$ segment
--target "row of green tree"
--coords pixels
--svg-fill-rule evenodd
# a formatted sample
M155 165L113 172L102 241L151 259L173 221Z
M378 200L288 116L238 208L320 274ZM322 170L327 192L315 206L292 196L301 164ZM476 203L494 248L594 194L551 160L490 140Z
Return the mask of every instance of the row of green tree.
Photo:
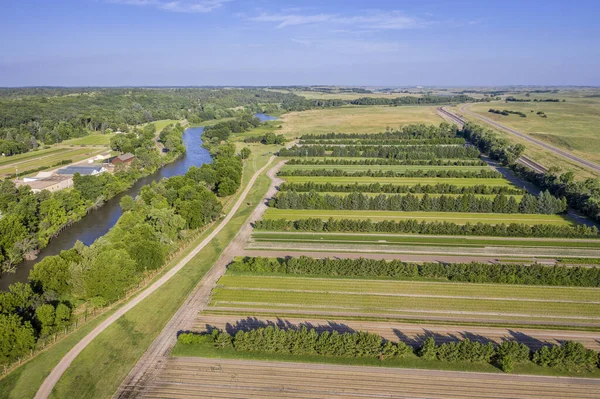
M505 372L511 372L516 364L532 363L545 367L571 371L594 370L599 366L599 352L585 348L581 343L567 341L559 345L546 345L533 352L527 345L512 340L503 342L496 346L492 342L484 343L467 339L438 344L433 337L427 337L420 347L412 348L404 343L385 340L379 334L357 331L339 333L335 330L318 331L303 325L299 328L282 328L272 325L237 331L234 335L215 329L209 334L181 333L177 341L184 345L199 344L211 344L218 349L230 349L243 352L277 353L295 355L314 355L332 357L361 358L368 357L382 360L402 357L414 351L423 360L435 360L454 363L460 362L483 363L490 363L499 367Z
M495 347L492 343L482 343L468 339L440 344L436 344L434 337L428 337L417 352L420 357L426 360L438 360L448 362L458 362L491 363L499 367L505 372L510 373L516 364L534 363L539 366L571 371L594 370L599 366L599 352L586 348L583 344L572 341L566 341L558 345L545 345L533 352L527 345L513 341L506 341Z
M380 97L382 98L372 97L363 97L350 101L351 104L356 105L388 105L392 106L413 105L436 104L462 103L467 102L487 102L491 100L485 97L477 99L469 96L460 94L461 95L451 95L447 96L435 95L426 95L418 97L416 96L407 96L392 98Z
M459 282L505 284L563 286L590 287L600 287L600 268L560 266L528 265L511 263L503 264L494 264L473 262L469 263L449 263L433 262L413 263L396 260L379 260L362 258L356 259L326 258L320 259L302 256L281 258L249 257L236 258L227 268L232 271L240 272L327 276L391 278L401 280L426 279Z
M203 134L203 138L214 143L219 143L228 139L231 134L245 132L253 129L257 127L261 124L260 120L252 115L248 114L239 118L220 122L212 126L205 127Z
M302 183L296 182L284 182L279 186L279 190L284 191L309 192L311 191L322 192L350 192L373 193L418 193L441 194L480 194L491 195L495 194L514 195L525 195L525 190L508 186L490 186L486 185L460 186L443 183L421 185L423 184L409 185L383 184L378 182L369 184L342 184L324 183L306 182Z
M234 335L214 329L211 334L205 334L183 333L178 336L178 342L185 344L211 343L220 349L231 348L237 351L254 352L277 353L296 355L314 355L344 357L398 357L408 354L412 349L402 342L393 342L384 340L380 335L366 332L346 332L328 331L318 332L314 328L308 329L305 325L298 329L283 329L273 325L265 327L253 328L246 331L240 330Z
M547 191L542 192L536 197L530 194L525 194L519 202L512 196L499 194L492 198L484 197L478 197L472 194L431 196L426 193L420 197L410 193L403 195L391 195L381 194L373 196L356 191L348 195L338 195L322 194L312 191L305 193L298 193L294 191L283 191L269 201L269 206L281 209L316 209L339 210L383 210L412 212L416 211L431 212L499 213L548 214L557 214L567 212L566 198L559 199L553 196Z
M498 135L491 131L473 123L466 123L459 133L477 147L482 153L487 154L493 159L498 161L505 165L509 165L513 163L524 153L525 147L521 144L512 145L505 139L498 137Z
M321 146L317 145L313 146L295 146L288 149L284 148L280 149L279 155L283 157L299 157L314 156L349 157L380 158L401 159L426 159L430 160L443 158L448 159L460 158L459 159L479 158L481 152L473 146L369 146Z
M557 168L551 168L545 173L540 173L522 164L516 163L511 165L511 169L517 176L526 181L531 182L540 187L548 190L555 195L564 196L567 200L569 206L579 211L591 219L600 222L600 180L593 178L575 181L574 173L570 171L561 174Z
M461 236L465 235L503 237L537 237L560 238L599 238L596 226L589 227L581 224L576 226L564 225L539 224L531 225L521 223L499 224L478 223L474 224L468 222L463 225L445 221L436 221L430 222L411 219L398 221L388 220L383 221L344 219L335 219L331 218L324 222L320 217L294 220L280 219L271 219L256 221L254 227L258 230L283 231L341 232L370 232L438 235L456 235Z
M372 138L366 139L336 139L332 140L322 139L301 139L298 144L309 145L389 145L464 145L465 141L464 138L458 137L441 137L443 138L420 139L381 139L383 138L377 139Z
M346 177L388 177L392 178L397 177L427 177L450 178L483 178L487 179L494 178L501 178L504 176L499 172L489 168L484 168L479 170L446 169L438 170L434 170L408 169L403 171L383 170L370 170L348 171L341 169L284 169L278 172L278 176L323 176Z
M513 96L509 96L505 98L505 102L561 102L561 101L562 100L553 98L541 99L522 99L516 98ZM563 98L562 102L566 102Z
M483 161L479 159L420 159L416 160L396 159L383 158L361 159L346 159L326 158L322 159L302 158L292 158L286 163L289 165L416 165L439 166L486 166L487 164Z
M344 139L359 140L363 139L382 140L396 140L400 139L409 140L429 139L450 138L456 138L458 130L456 126L443 121L439 126L422 124L415 124L405 125L396 129L388 127L385 132L379 133L342 133L306 134L301 136L301 140L339 140Z

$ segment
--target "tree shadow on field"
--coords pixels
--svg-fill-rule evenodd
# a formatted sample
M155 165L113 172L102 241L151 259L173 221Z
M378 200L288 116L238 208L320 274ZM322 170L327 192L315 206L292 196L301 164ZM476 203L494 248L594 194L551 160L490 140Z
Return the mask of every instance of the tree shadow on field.
M478 342L482 344L486 344L490 343L494 344L498 343L496 341L488 337L478 334L465 331L459 333L462 339L469 339L469 340L474 342Z
M289 320L278 318L274 320L262 320L255 317L245 317L247 318L237 320L235 323L227 323L224 330L231 335L235 335L238 331L248 331L259 328L264 328L271 326L287 330L298 330L304 327L315 330L320 333L327 331L331 332L336 331L339 333L349 332L351 333L356 332L354 329L344 324L329 321L327 324L314 324L309 322L293 323Z
M536 350L543 346L549 345L550 344L554 344L554 342L544 341L540 340L522 332L512 330L508 330L509 334L510 334L510 338L503 338L502 342L503 341L511 341L513 340L526 345L532 350ZM556 342L562 342L557 340L556 340Z
M414 347L420 347L427 338L432 337L438 345L444 343L458 341L462 339L462 338L453 334L447 334L434 332L430 330L424 329L422 333L419 333L413 336L415 337L410 337L398 330L394 328L394 332L399 339L403 342Z

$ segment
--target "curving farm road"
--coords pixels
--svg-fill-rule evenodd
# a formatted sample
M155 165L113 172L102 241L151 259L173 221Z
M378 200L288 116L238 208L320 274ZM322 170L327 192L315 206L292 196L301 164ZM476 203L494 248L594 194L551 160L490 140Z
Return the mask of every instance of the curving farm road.
M178 272L208 244L227 224L233 217L237 211L244 202L247 195L257 179L274 160L276 156L271 156L266 165L264 166L253 175L248 184L230 211L213 232L212 232L195 248L191 252L153 284L114 313L100 324L86 336L65 355L46 378L35 395L35 399L45 399L49 397L54 387L66 370L80 353L100 334L126 313L154 292L164 284Z
M593 170L600 173L600 165L594 163L574 155L571 153L558 148L511 128L497 122L491 119L473 112L468 109L469 104L465 104L460 106L461 111L479 119L490 125L528 141L544 148L554 153Z

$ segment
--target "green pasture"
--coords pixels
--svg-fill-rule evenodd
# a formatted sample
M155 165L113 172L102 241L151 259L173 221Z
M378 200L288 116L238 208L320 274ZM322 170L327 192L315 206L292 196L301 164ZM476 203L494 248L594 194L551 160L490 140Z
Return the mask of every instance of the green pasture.
M212 293L211 306L218 307L236 307L249 309L278 308L307 310L308 307L322 311L344 311L362 313L380 313L406 311L443 314L478 313L493 314L500 317L514 315L568 318L575 315L581 319L597 319L600 315L600 307L595 299L591 303L589 298L597 298L597 290L579 289L563 291L550 289L545 291L539 287L526 287L520 290L516 286L486 285L457 284L451 288L450 284L423 282L369 281L350 279L308 279L298 281L297 277L268 278L263 276L256 279L264 281L262 289L248 287L249 281L245 280L241 287L228 286L227 280L221 280ZM566 299L557 299L556 295Z
M15 173L15 166L17 166L19 171L22 172L42 167L43 166L49 168L63 160L70 160L74 162L80 161L106 151L106 148L84 148L78 147L76 148L63 148L62 151L27 160L27 161L15 164L15 163L1 167L0 168L0 175L7 174L11 174Z
M433 236L383 235L369 234L362 233L358 234L331 234L313 233L307 234L299 232L264 232L258 231L253 233L253 239L258 242L286 242L309 243L354 244L412 245L425 246L442 246L484 248L489 246L500 247L537 247L600 248L600 240L589 240L545 239L541 238L531 239L522 238L518 239L488 237L464 236L453 237Z
M11 165L18 164L28 160L35 159L59 153L66 151L71 150L70 148L58 147L52 147L52 148L37 150L33 150L26 153L10 156L0 156L0 166Z
M82 137L67 140L62 142L61 144L66 145L99 145L108 146L111 138L115 136L114 134L90 134L90 135Z
M374 183L413 186L418 184L423 185L448 184L463 187L482 185L490 186L494 187L499 186L506 186L515 187L511 182L503 178L434 178L416 177L412 178L406 177L346 177L320 176L282 176L281 178L288 182L300 183L311 182L317 183L346 184L369 184Z
M264 215L264 219L282 219L293 220L311 218L320 218L327 221L330 218L338 219L371 220L375 221L390 220L398 221L412 219L420 221L444 221L456 223L456 224L475 223L479 222L493 224L501 224L520 223L532 225L539 224L566 225L571 225L575 224L566 217L562 215L528 214L513 214L479 213L444 212L412 212L390 211L360 210L342 210L338 211L330 210L293 210L269 208Z

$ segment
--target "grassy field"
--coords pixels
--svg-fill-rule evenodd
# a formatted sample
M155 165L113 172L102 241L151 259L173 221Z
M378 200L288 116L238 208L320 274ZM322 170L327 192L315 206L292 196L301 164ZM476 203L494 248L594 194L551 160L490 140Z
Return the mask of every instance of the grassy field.
M595 248L600 249L600 240L534 239L507 239L491 237L463 237L420 236L398 235L368 234L363 233L357 234L332 234L312 233L308 234L296 232L263 232L259 231L253 233L253 239L258 242L306 242L354 244L398 244L428 246L451 246L481 248L489 246L500 247L542 247Z
M97 338L80 354L63 376L55 388L51 397L58 398L106 398L113 394L127 374L205 273L212 265L252 211L253 207L243 205L227 226L191 261L167 283L120 319ZM91 325L71 336L13 372L0 381L0 398L32 398L44 378L69 349L91 329ZM247 199L255 204L261 199L269 184L269 179L265 175L256 182ZM257 155L256 163L251 158L244 170L243 180L246 185L253 173L265 164L269 157ZM175 259L171 263L172 267L213 230L209 229Z
M304 134L314 134L335 132L354 133L377 133L385 131L387 127L396 128L408 124L418 123L439 124L444 120L436 114L435 107L431 106L405 106L397 107L375 106L347 106L340 107L289 113L282 116L284 124L281 132L291 138L298 137Z
M600 162L600 143L597 139L597 133L600 122L600 98L580 98L568 97L565 102L519 102L480 104L475 104L469 108L475 112L532 136L555 146L572 152L577 155L595 162ZM496 108L522 112L526 114L526 118L515 115L504 116L488 112L489 108ZM544 112L548 118L543 118L535 113ZM548 93L544 98L556 97Z
M0 167L3 166L17 164L22 163L29 160L51 155L54 155L58 153L63 152L71 149L66 149L62 147L52 147L50 148L37 150L17 155L0 157Z
M336 219L348 219L363 220L370 219L374 221L389 220L393 220L397 221L410 219L414 219L420 221L446 221L459 224L483 222L493 224L506 223L520 223L532 225L539 224L566 225L571 225L575 224L563 215L523 214L468 213L452 212L406 212L363 210L342 211L324 210L293 210L269 208L265 214L264 219L282 219L293 220L311 218L320 218L327 221L330 217Z
M465 119L483 126L490 128L513 144L521 144L525 146L525 155L548 168L554 166L558 167L563 171L573 171L577 178L583 179L586 178L600 178L600 173L594 171L579 164L559 156L543 148L523 139L487 124L470 114L461 112L458 107L449 107L451 111L464 117ZM489 103L486 110L487 118L497 114L487 113L487 109L497 107L495 108L509 109L511 104L506 104L508 107L502 107L505 103ZM582 158L587 158L583 154ZM521 118L516 115L515 118Z
M319 170L323 169L328 170L343 170L348 172L352 172L370 170L396 171L417 170L459 170L472 171L489 170L489 168L480 166L449 166L427 165L287 165L281 170Z
M45 153L40 155L36 152L37 157L28 159L23 161L6 165L0 167L0 176L15 173L15 166L18 167L19 173L41 167L49 168L64 160L70 160L74 162L80 161L101 153L108 150L104 147L97 147L83 148L79 147L75 148L66 147L57 152Z
M221 307L234 307L244 309L261 309L268 308L309 310L324 312L344 312L372 314L417 313L442 315L447 314L468 314L474 316L492 316L500 318L524 317L562 319L566 323L569 319L595 321L600 317L599 289L486 284L366 280L349 279L265 276L235 276L225 275L212 293L211 306L217 309Z
M78 138L76 138L64 141L60 144L65 145L95 145L108 146L111 138L115 136L114 134L90 134L90 135Z
M505 179L501 178L418 178L412 178L364 177L341 177L319 176L284 176L283 179L288 182L303 183L307 182L339 184L367 184L379 182L381 184L390 184L412 186L419 184L424 185L446 184L455 185L461 187L481 185L492 186L508 186L515 187L512 183Z

